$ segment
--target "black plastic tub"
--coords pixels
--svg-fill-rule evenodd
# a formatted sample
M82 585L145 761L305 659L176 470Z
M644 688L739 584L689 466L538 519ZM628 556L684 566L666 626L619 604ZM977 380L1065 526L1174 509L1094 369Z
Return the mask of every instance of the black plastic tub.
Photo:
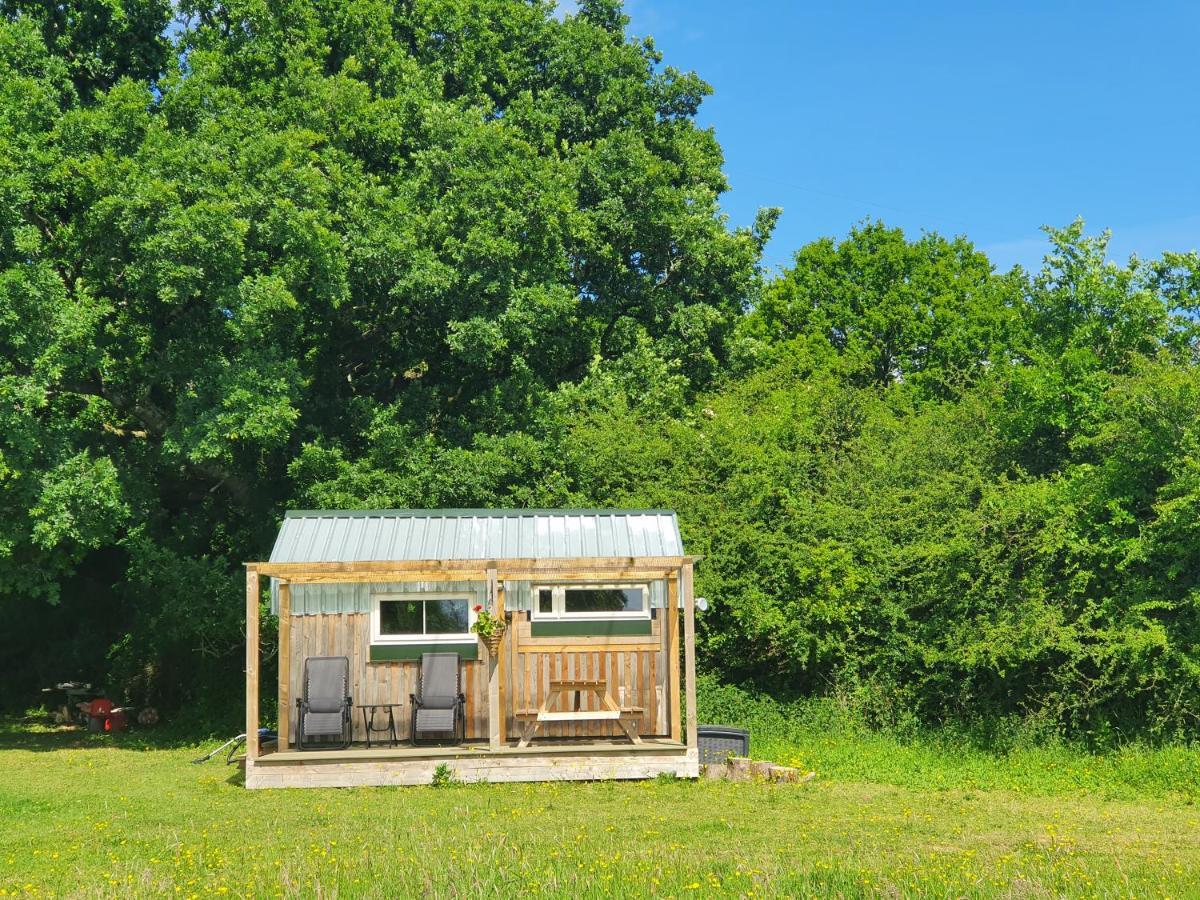
M724 763L731 756L744 757L749 755L750 741L750 734L748 730L726 726L700 725L697 730L699 754L699 763L704 764Z

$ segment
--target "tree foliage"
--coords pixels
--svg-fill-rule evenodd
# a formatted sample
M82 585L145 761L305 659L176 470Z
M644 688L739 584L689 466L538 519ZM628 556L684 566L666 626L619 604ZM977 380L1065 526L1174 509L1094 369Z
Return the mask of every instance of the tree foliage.
M44 0L0 0L0 20L32 25L39 32L46 49L62 65L79 97L89 99L110 88L123 77L150 82L165 69L170 49L165 33L171 9L168 0L77 0L67 3L55 3Z
M1118 265L1080 223L1053 231L1042 269L1001 273L964 237L915 239L873 221L800 249L791 268L765 283L758 260L779 211L765 209L750 227L730 228L717 204L725 185L717 140L694 121L708 85L665 64L651 41L631 38L616 0L593 0L560 17L549 3L508 0L188 1L167 31L167 4L80 0L58 5L0 1L0 613L6 621L0 651L31 687L81 673L165 706L239 691L240 561L265 556L285 507L670 506L679 510L689 548L706 556L697 578L713 607L700 623L702 664L724 677L794 694L849 689L882 719L1024 716L1101 739L1120 733L1195 734L1200 713L1200 471L1199 260L1192 254Z
M166 5L88 1L51 8L34 2L0 5L0 416L0 578L8 604L41 598L76 606L96 566L110 575L119 650L155 666L178 654L229 657L240 638L231 616L209 633L188 625L184 608L236 609L236 565L266 552L279 510L294 499L488 502L522 475L522 429L536 427L558 387L576 381L599 361L651 351L694 391L713 383L729 355L729 340L757 285L757 259L773 219L766 214L754 229L729 230L716 204L724 185L719 146L693 119L708 87L694 75L663 66L652 42L627 39L619 5L597 2L559 20L548 3L459 0L183 4L171 48L162 35ZM409 485L338 491L332 470L381 468ZM168 629L156 610L168 589L179 620Z
M889 229L881 223L869 222L852 230L846 241L819 240L797 251L795 265L772 283L744 329L774 345L798 338L815 354L836 355L840 368L854 384L885 386L901 381L920 387L927 394L946 395L979 373L981 363L1011 352L1014 336L1014 312L993 277L991 263L964 238L949 240L932 233L910 244L899 229Z
M1195 452L1200 436L1200 338L1195 254L1119 266L1106 259L1106 238L1088 238L1079 223L1050 233L1051 251L1039 273L976 274L939 313L946 242L930 236L907 244L899 234L870 224L839 244L824 240L797 253L797 268L769 286L763 305L744 321L765 361L679 418L649 422L633 407L609 399L572 428L565 457L578 466L569 479L592 501L679 508L690 548L707 556L697 583L714 604L702 628L703 656L725 676L789 694L851 689L879 719L974 720L1014 715L1103 741L1130 734L1194 735L1200 719L1200 551L1195 540L1200 511ZM893 297L867 314L846 313L843 298ZM852 324L840 346L829 334L835 315ZM921 364L877 366L887 337L887 358Z

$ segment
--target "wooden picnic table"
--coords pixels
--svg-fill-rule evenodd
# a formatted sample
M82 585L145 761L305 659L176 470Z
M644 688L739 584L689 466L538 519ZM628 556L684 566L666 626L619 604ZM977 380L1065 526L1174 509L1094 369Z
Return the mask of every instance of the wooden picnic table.
M641 714L641 709L634 708L622 709L613 698L606 680L550 680L546 696L538 709L517 711L516 717L525 720L518 745L519 749L527 747L542 724L548 722L598 721L614 721L634 745L641 743L633 716ZM574 693L573 709L557 711L550 708L558 696ZM581 698L586 692L599 698L600 709L581 710Z

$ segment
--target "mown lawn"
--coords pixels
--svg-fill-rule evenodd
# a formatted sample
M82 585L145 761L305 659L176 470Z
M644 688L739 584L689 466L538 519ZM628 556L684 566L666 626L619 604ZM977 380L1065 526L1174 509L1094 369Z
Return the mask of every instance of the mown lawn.
M0 891L5 895L461 896L539 894L579 897L618 895L873 896L1200 896L1200 813L1185 795L1167 792L1150 800L1111 799L1082 789L1033 793L1018 789L873 783L868 777L820 777L804 786L681 782L506 785L250 792L241 788L236 771L216 761L195 766L196 747L159 748L75 734L33 734L12 728L0 734ZM999 778L1010 761L993 760Z

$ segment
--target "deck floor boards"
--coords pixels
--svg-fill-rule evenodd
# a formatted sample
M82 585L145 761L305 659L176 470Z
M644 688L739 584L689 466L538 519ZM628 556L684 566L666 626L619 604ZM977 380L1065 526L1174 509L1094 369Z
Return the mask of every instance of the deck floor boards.
M263 766L292 763L319 764L323 762L380 762L388 760L410 760L443 758L486 757L513 758L555 755L622 755L686 753L686 745L666 739L646 738L640 745L633 745L628 740L594 741L555 740L536 743L526 748L518 748L515 741L494 751L489 750L486 742L470 742L457 746L399 747L354 747L343 750L290 751L267 753L256 759L256 765Z

